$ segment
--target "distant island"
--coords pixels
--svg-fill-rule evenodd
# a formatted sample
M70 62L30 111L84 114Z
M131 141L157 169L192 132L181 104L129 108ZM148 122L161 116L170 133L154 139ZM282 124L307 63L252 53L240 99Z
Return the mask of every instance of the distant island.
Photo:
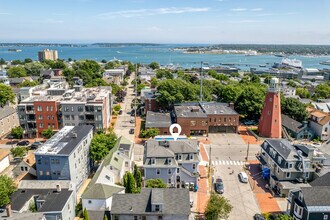
M239 53L251 55L265 54L269 54L291 55L330 55L330 45L273 45L251 44L216 44L218 45L196 46L177 47L172 50L179 50L184 52L182 53L194 54L198 53L205 54L218 54L235 53Z
M26 47L28 46L33 47L37 46L50 47L87 47L87 45L85 44L76 44L58 43L0 43L0 47Z
M146 43L95 43L93 44L92 45L92 46L109 47L115 47L132 46L158 46L162 44Z

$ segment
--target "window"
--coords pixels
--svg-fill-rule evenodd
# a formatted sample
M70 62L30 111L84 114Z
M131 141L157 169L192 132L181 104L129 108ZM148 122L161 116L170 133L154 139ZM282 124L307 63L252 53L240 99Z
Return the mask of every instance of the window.
M74 111L74 107L72 105L71 109L72 113Z
M53 106L50 106L50 111L53 111Z
M168 179L168 184L171 184L171 178Z
M172 170L170 169L168 169L168 175L171 175L172 174Z
M192 164L192 169L195 170L196 168L196 164Z
M323 217L323 220L328 220L328 215L325 214Z
M293 163L291 162L289 163L288 164L288 168L291 169L293 168Z
M78 112L82 112L83 111L83 107L82 106L78 106Z
M279 175L280 170L278 166L277 168L277 172Z
M110 180L110 177L107 175L105 176L107 180Z
M182 160L182 155L180 153L178 156L178 160Z
M278 162L280 165L282 161L282 157L279 156L278 158Z
M75 116L73 115L71 115L71 120L74 120L75 118Z
M38 119L41 120L43 120L43 116L42 115L38 115Z
M286 178L290 178L291 177L291 173L290 172L286 172Z
M266 113L269 115L272 113L269 111Z
M19 168L21 168L21 171L24 171L24 167L23 166Z
M156 169L156 174L159 175L160 175L161 172L160 169Z
M125 167L128 167L129 165L128 161L125 161Z
M50 120L50 115L49 116L48 114L47 119Z
M79 115L79 120L84 120L85 119L84 115Z
M38 106L37 109L38 111L42 111L42 106Z
M190 125L192 126L196 126L196 121L190 121Z
M118 162L118 158L116 157L114 157L114 159L117 163Z
M49 111L49 107L47 105L46 107L46 111Z
M179 173L180 173L180 168L177 168L176 172Z
M88 204L91 204L93 202L90 200L88 200Z
M138 216L134 216L134 220L138 220Z
M146 220L146 216L142 216L142 220Z
M67 107L64 107L64 111L67 112L69 111L69 107L65 106Z
M160 211L160 205L155 205L155 210L156 212Z
M326 126L324 131L327 132L328 130L328 128Z
M206 121L202 121L202 126L207 126L207 122Z
M44 127L43 123L40 123L39 126L39 128L43 128Z
M298 199L302 202L303 201L303 197L302 192L299 192Z
M226 118L224 118L224 122L226 122Z
M39 171L39 175L42 176L43 176L43 171Z
M56 119L54 118L56 117L52 116L52 120Z
M49 176L50 174L50 172L48 170L46 173L46 176Z
M211 122L211 118L209 118L209 122Z
M56 164L60 164L60 163L59 159L57 159L55 160Z
M304 173L304 177L307 178L309 178L309 172L305 172L307 173Z
M272 98L269 98L269 102L272 102Z
M190 154L189 157L190 160L193 160L194 156L193 154Z
M66 120L70 120L70 115L64 115L64 117Z

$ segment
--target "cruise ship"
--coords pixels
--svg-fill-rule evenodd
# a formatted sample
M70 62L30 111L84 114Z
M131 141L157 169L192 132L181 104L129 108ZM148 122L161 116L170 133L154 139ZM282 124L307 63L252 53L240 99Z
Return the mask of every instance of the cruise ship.
M295 59L283 58L281 62L281 65L291 67L298 68L302 68L302 61Z

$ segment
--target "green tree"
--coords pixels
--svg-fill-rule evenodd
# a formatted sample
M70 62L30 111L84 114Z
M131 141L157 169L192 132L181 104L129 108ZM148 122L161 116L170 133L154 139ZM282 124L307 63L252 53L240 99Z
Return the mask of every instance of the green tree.
M30 81L26 80L24 81L17 86L20 87L33 87L38 85L39 83L36 81Z
M21 158L26 155L27 151L28 151L26 147L21 147L17 146L19 147L13 148L10 150L14 158L15 157L19 157Z
M120 105L116 105L113 107L114 111L120 111L121 107Z
M296 91L296 95L297 95L301 98L310 98L310 94L308 90L305 88L297 88Z
M278 216L277 214L276 220L294 220L293 217L286 214L279 214Z
M152 87L156 87L158 83L158 82L157 78L153 77L151 80L151 85Z
M103 220L108 220L108 219L107 215L105 215Z
M156 76L158 79L163 78L169 79L173 79L173 75L170 70L166 69L157 69L156 72Z
M24 63L30 63L34 61L30 58L25 58Z
M142 176L141 172L138 168L136 164L134 166L134 170L133 175L136 183L136 187L139 191L141 189L142 185Z
M104 58L103 60L102 58L101 63L107 63L107 62Z
M166 188L167 186L163 181L162 179L148 179L146 182L146 187L149 188Z
M6 85L2 83L0 83L0 107L3 107L9 103L15 104L15 97L16 97L11 87Z
M53 129L49 128L45 130L43 130L41 134L47 139L51 138L54 134L54 133Z
M1 175L0 178L0 207L6 206L6 205L10 203L10 197L16 190L17 189L15 184L13 180L7 176L5 175Z
M17 66L9 68L9 70L7 72L9 77L11 78L26 77L27 75L27 73L24 67L20 66Z
M307 116L308 116L305 105L298 100L299 99L291 98L287 98L281 97L281 107L282 113L290 117L299 122L303 122L303 121L307 120Z
M264 79L264 83L268 85L270 84L270 79L271 81L272 77L271 75L266 75Z
M11 65L17 65L24 64L19 60L13 60L12 62L11 60Z
M134 177L132 173L128 172L126 172L124 176L127 176L124 178L125 182L124 180L125 193L135 193L136 191L136 187L135 187L136 185Z
M149 67L154 70L157 69L161 68L160 67L159 63L155 62L153 62L149 64Z
M139 135L143 138L147 138L154 137L160 134L160 133L159 129L155 128L149 128L149 129L141 131L141 135Z
M23 135L24 131L24 129L19 126L18 127L12 128L11 133L12 136L16 139L21 139Z
M224 197L214 193L212 193L208 201L207 208L206 206L205 214L206 220L226 219L228 218L231 211L233 207L229 202L229 200Z
M84 220L89 220L88 211L87 213L86 207L83 212L83 216Z
M30 62L32 63L27 63L24 65L25 71L26 69L26 74L29 76L40 76L40 71L46 68L40 63L36 63L36 62L34 63Z
M99 162L103 160L104 158L114 146L116 142L117 138L115 134L113 133L106 134L102 133L98 134L95 134L92 140L90 148L90 158L95 162Z
M92 87L105 86L109 86L109 84L107 82L100 78L96 78L98 79L95 79L85 85L85 87Z
M329 99L330 97L330 85L328 84L320 84L316 86L315 93L316 97L320 99Z
M230 84L226 86L220 86L216 88L216 95L217 95L219 100L222 102L228 103L233 102L233 103L237 102L238 97L240 96L243 91L242 87L234 84Z
M266 92L266 88L260 85L249 84L244 87L242 92L238 98L235 104L236 108L234 109L240 114L247 118L256 120L260 117L265 97Z
M2 57L0 60L0 65L5 65L6 63L6 62Z

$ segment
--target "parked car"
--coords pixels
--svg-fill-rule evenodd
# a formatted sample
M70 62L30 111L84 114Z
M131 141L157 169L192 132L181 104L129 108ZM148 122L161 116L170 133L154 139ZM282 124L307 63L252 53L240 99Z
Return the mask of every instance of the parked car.
M245 125L249 125L247 126L252 125L256 125L257 124L256 121L252 120L247 120L243 122L244 124Z
M13 145L18 143L18 141L14 140L6 142L7 145Z
M123 112L120 108L119 113L119 115L122 115Z
M217 178L215 184L214 183L215 187L215 191L220 194L223 194L224 192L224 187L223 182L221 178Z
M39 148L37 147L39 147L44 143L40 142L36 142L32 143L29 147L30 150L35 150Z
M30 142L28 140L24 140L19 142L18 141L17 146L28 146Z
M129 134L134 134L134 129L132 127L129 131Z
M253 218L255 219L253 220L265 220L265 218L260 214L255 214Z
M248 183L248 177L246 173L244 172L240 172L238 175L239 178L241 182L246 183Z

